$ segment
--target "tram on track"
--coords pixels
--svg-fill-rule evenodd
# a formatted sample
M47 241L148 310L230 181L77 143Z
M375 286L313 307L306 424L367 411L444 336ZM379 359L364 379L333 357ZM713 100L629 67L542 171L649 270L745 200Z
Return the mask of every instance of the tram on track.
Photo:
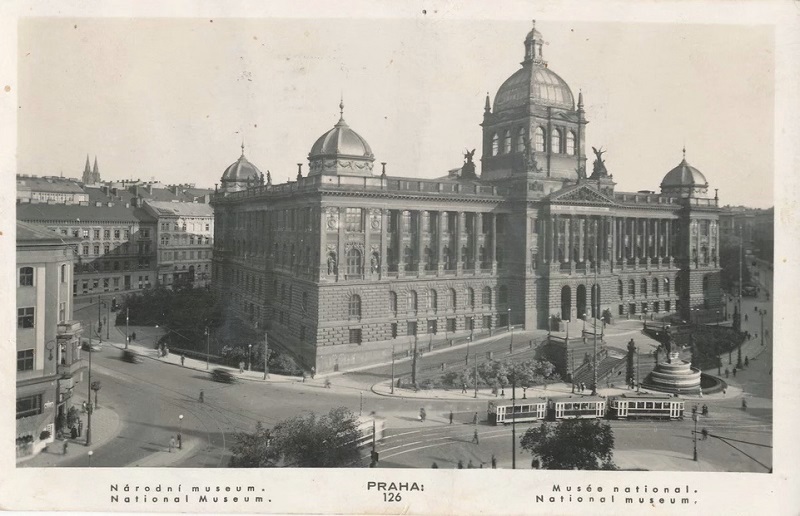
M546 398L529 398L517 400L514 403L506 401L500 402L490 401L488 405L488 421L492 424L496 425L501 424L509 424L513 422L527 422L539 420L543 420L546 416L548 403Z
M613 419L659 419L670 420L683 419L685 404L683 399L661 395L641 395L622 395L611 398L609 404L609 417Z

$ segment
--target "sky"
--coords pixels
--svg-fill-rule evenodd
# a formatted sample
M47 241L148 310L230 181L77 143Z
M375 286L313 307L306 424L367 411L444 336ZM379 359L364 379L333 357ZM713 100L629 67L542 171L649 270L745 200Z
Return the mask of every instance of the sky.
M295 176L298 162L307 174L307 155L314 141L338 121L340 97L344 100L344 119L369 143L378 162L386 161L388 175L435 178L460 165L464 149L481 148L481 123L486 93L492 100L501 83L519 68L531 20L400 19L42 18L20 20L18 56L18 173L80 177L87 154L98 159L102 179L140 179L212 187L239 154L243 139L247 158L279 183ZM546 41L544 59L570 86L576 98L583 91L587 120L587 149L604 147L606 164L620 191L657 190L663 176L680 162L684 145L688 162L704 173L712 190L718 187L721 205L773 206L774 144L774 34L770 26L578 22L539 20L536 25Z

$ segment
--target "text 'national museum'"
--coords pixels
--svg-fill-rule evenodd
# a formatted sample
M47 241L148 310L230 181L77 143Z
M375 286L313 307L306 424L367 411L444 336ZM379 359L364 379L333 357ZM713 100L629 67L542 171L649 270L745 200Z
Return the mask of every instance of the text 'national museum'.
M310 146L308 175L298 170L296 181L276 185L243 156L226 170L212 202L215 212L213 267L214 285L248 323L268 331L269 339L293 351L308 366L323 372L390 360L393 348L406 349L415 335L470 332L513 325L527 329L546 328L551 317L574 319L609 310L614 317L677 313L683 318L717 318L722 302L719 281L719 204L716 195L709 198L706 177L683 160L663 177L659 192L618 192L602 158L602 149L587 164L586 123L582 94L576 103L568 84L548 67L542 55L543 37L535 28L525 37L523 65L501 85L492 102L486 96L479 172L469 152L462 167L437 180L387 176L384 163L378 163L366 139L350 128L343 118Z

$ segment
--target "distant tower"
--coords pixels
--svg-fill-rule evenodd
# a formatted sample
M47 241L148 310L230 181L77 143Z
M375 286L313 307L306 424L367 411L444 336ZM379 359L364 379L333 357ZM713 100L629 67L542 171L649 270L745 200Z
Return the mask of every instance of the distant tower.
M92 184L92 171L90 165L89 156L87 153L85 166L82 177L82 182L85 184Z
M92 172L92 182L96 184L101 182L101 180L97 161L97 157L95 156L94 164Z

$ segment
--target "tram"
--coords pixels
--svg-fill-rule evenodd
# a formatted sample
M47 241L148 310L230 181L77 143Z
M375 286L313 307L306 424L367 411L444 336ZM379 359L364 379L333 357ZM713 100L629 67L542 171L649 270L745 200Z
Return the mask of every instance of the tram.
M499 401L490 401L488 404L488 421L492 424L496 425L503 424L509 424L513 422L526 422L542 420L546 417L547 411L547 398L527 398L525 399L519 399L513 404L509 401L497 402Z
M385 419L371 416L369 417L358 417L358 425L359 437L357 440L357 446L360 447L369 445L382 440L384 436L385 424Z
M609 417L613 419L661 419L670 420L683 419L685 404L683 399L661 395L623 395L612 397L609 403Z
M606 410L606 399L598 396L582 396L576 397L570 396L550 400L550 409L553 419L557 420L566 419L590 419L603 418Z

